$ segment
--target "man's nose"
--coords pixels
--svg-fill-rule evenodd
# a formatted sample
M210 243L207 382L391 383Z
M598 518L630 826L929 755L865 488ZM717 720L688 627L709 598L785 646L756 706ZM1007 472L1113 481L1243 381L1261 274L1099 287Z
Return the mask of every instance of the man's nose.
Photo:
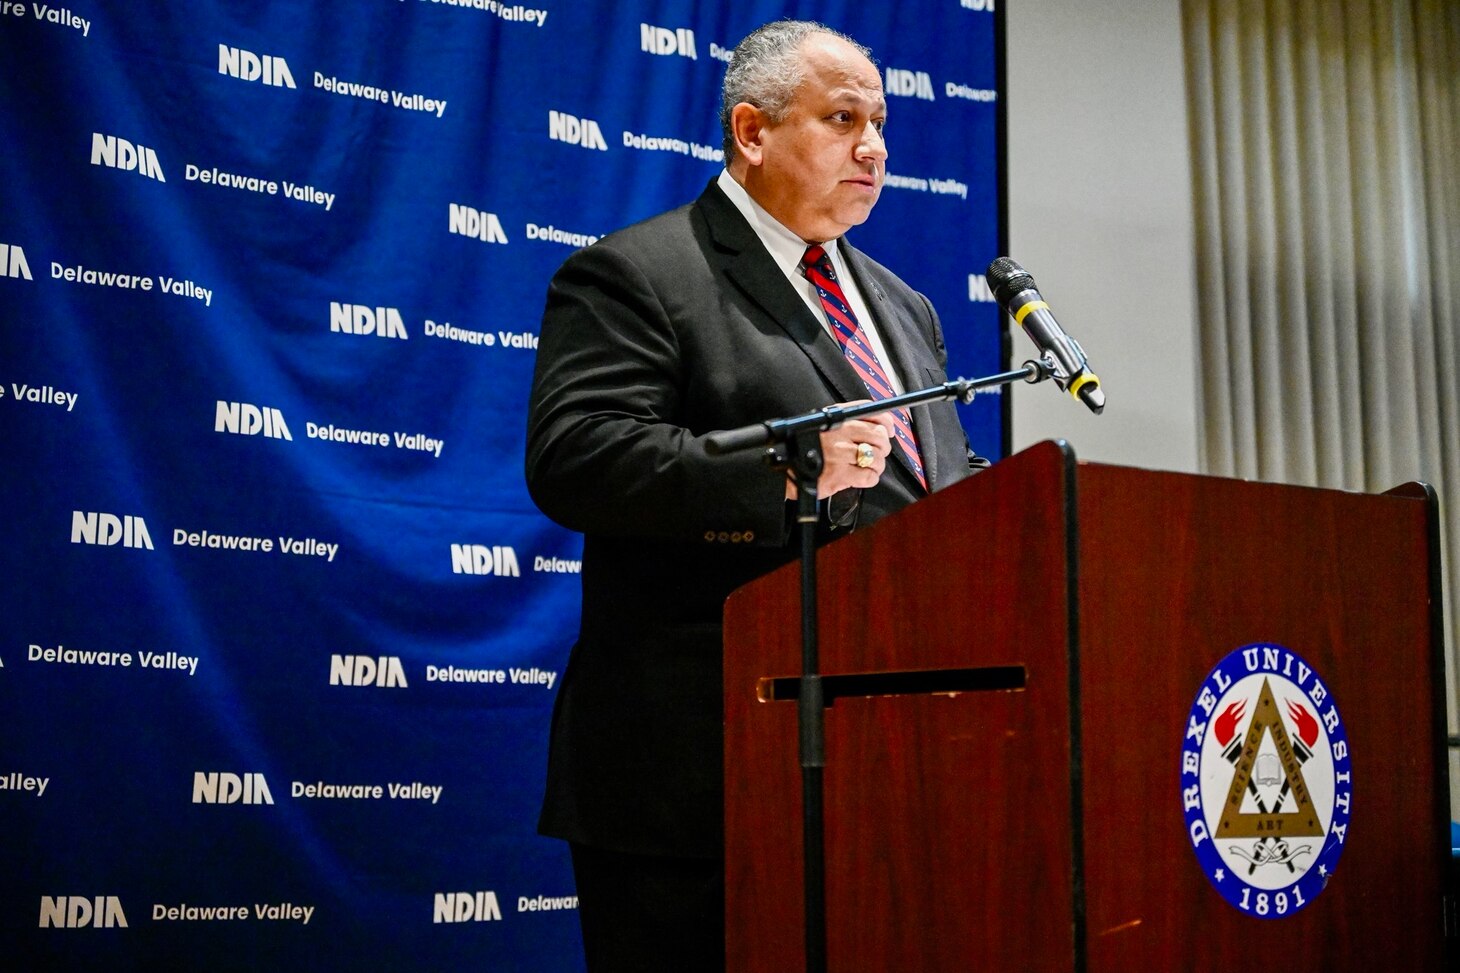
M860 159L868 159L878 161L884 160L888 154L884 139L875 124L869 121L863 131L856 148L856 156Z

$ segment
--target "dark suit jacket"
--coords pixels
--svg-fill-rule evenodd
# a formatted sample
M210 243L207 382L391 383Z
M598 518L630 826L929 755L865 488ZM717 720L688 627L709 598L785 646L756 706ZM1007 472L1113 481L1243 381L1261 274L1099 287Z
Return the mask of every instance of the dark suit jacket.
M706 434L868 396L859 378L730 200L712 182L697 202L613 234L568 258L549 286L529 413L526 470L531 496L549 518L584 534L582 627L561 682L553 719L546 797L539 826L542 833L619 851L709 858L722 852L721 618L724 600L734 588L793 558L784 474L768 468L758 450L712 458L704 448ZM842 252L872 311L893 364L908 389L944 382L945 353L937 318L928 300L842 240ZM971 453L951 402L911 410L930 488L939 489L968 475ZM898 449L877 487L863 491L859 523L864 525L924 495Z

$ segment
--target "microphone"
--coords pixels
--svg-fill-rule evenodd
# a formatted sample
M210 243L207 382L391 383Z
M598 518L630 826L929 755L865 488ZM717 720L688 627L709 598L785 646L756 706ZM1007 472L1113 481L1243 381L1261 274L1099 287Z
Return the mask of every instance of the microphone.
M998 303L1023 329L1040 349L1042 356L1053 368L1056 383L1098 415L1104 410L1105 398L1098 377L1091 371L1083 350L1077 342L1061 328L1037 289L1033 277L1017 263L1008 257L997 257L988 267L987 280Z

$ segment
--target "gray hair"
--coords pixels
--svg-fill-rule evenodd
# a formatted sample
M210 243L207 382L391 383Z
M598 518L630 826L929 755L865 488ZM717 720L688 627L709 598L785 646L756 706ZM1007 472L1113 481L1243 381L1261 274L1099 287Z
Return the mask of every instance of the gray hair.
M871 61L871 51L848 36L819 23L807 21L781 20L764 25L745 37L732 52L724 82L720 115L723 137L723 147L727 163L735 157L737 150L731 119L731 111L738 103L748 103L764 111L772 123L779 123L786 118L795 95L805 78L800 48L810 38L817 35L828 35L845 41Z

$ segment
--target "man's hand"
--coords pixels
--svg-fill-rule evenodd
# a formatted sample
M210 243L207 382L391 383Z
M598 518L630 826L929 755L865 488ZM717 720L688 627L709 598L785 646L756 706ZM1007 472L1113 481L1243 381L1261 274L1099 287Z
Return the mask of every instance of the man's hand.
M849 488L868 488L876 485L886 465L886 460L892 448L893 423L891 417L886 413L866 418L850 420L835 429L819 433L825 463L817 483L818 498L824 499ZM797 491L794 482L787 480L786 499L796 499ZM869 400L840 404L855 405Z

